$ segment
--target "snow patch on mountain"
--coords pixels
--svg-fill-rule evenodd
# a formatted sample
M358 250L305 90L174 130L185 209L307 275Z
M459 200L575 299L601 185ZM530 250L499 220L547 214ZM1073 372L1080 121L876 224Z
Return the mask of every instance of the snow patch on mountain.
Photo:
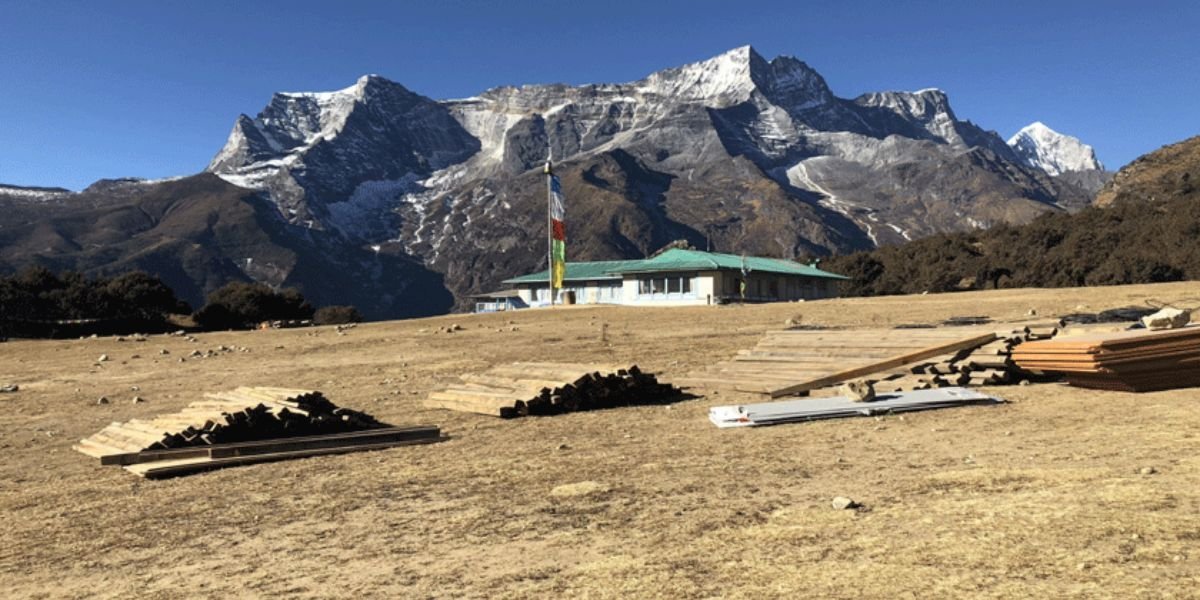
M1027 165L1041 169L1047 173L1056 176L1069 171L1105 170L1103 166L1096 157L1093 148L1077 138L1057 132L1039 121L1026 126L1009 139L1007 143Z
M73 194L73 192L60 188L29 187L0 184L0 196L5 196L24 200L41 202L59 199Z

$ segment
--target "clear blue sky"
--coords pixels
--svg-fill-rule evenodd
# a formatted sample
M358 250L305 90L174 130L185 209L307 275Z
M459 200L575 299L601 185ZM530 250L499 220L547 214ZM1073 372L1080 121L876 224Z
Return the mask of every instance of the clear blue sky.
M553 82L581 83L634 80L658 69L702 59L748 43L768 58L785 53L803 59L824 75L837 95L850 98L867 91L939 87L947 91L958 115L1007 136L1036 119L1094 145L1104 164L1116 169L1144 152L1200 133L1200 2L1057 2L1053 0L994 2L825 1L551 2L437 0L418 2L224 2L105 1L79 2L0 0L0 182L80 188L101 177L158 177L199 172L222 145L238 113L257 114L274 91L314 91L348 87L360 74L378 73L434 98L469 96L496 85Z

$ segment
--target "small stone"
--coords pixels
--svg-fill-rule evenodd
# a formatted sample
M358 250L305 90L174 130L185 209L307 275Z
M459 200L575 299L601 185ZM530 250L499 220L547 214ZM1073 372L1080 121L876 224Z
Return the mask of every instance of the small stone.
M6 384L1 386L0 387L0 393L11 393L19 391L19 385L15 384Z
M1091 567L1090 563L1082 562L1077 565L1077 570L1082 571L1089 569Z
M159 354L162 355L169 355L170 353L167 349L163 348L165 349L160 349Z
M1143 475L1149 475L1156 474L1157 472L1156 468L1147 466L1149 467L1144 467L1139 470L1139 473Z
M876 395L874 387L870 382L861 380L847 382L838 387L839 394L854 402L867 402L875 399Z
M560 451L566 450L570 449L570 446L564 443L558 445L556 449Z
M1030 308L1027 312L1027 316L1035 316L1038 314L1037 313L1036 309Z
M181 337L186 335L186 332L183 330L178 330L174 332L173 331L172 335Z
M145 401L142 397L138 396L133 396L132 401L133 404L137 404L145 402Z
M1004 436L1012 436L1014 432L1010 431L1005 431L1004 434Z
M831 504L834 509L841 510L846 510L859 508L861 505L850 498L839 496L834 498L833 497Z
M105 362L110 360L109 356L106 354L102 354L97 360L97 362Z
M1022 386L1027 386L1031 385L1031 381L1027 379L1023 379L1019 381L1019 385Z
M109 400L106 396L102 396L98 398L97 403L99 405L104 405L109 404Z
M193 350L189 356L192 357L203 357L203 353L201 351L197 350Z
M140 386L134 385L130 387L131 392L132 391L140 391Z
M122 336L118 336L116 339L117 342L125 342L126 340L126 338Z
M448 327L448 331L460 331L464 329L459 324L455 323L456 324L453 324Z
M1156 330L1180 328L1188 324L1190 320L1190 312L1168 307L1162 309L1155 313L1142 318L1141 322L1147 329Z
M139 359L142 357L138 354L134 354L130 356L130 359Z

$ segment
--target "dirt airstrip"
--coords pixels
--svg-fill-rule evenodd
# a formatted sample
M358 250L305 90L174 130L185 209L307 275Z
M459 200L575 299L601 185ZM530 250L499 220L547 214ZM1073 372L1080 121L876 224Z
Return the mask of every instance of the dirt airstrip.
M635 408L508 421L421 408L422 397L458 374L516 360L635 363L668 379L730 356L797 314L803 323L871 328L977 314L1012 321L1128 305L1200 297L1200 283L1108 288L1004 291L750 306L678 308L575 308L365 324L341 334L331 328L198 334L195 343L173 335L134 340L19 341L0 344L0 383L19 383L20 392L0 394L0 585L4 597L184 598L289 597L477 598L512 597L677 598L1200 597L1200 389L1137 394L1090 391L1054 384L993 388L1009 405L737 430L717 430L705 418L709 406L755 399L746 395L710 394L669 407ZM451 438L445 443L234 468L164 481L146 481L72 451L71 444L113 422L178 410L204 393L241 385L307 387L396 425L438 423ZM863 503L862 510L834 510L829 501L839 495ZM451 334L436 331L452 323L464 328Z

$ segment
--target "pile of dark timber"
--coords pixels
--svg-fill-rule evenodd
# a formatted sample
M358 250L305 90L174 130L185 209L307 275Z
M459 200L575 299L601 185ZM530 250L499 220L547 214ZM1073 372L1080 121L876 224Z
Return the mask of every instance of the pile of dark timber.
M1012 358L1026 369L1063 373L1070 384L1082 387L1122 391L1139 392L1200 386L1200 325L1177 329L1154 331L1144 329L1063 337L1059 339L1026 343L1016 347Z
M171 476L223 466L379 448L439 440L440 433L436 427L392 428L361 412L338 407L319 392L266 387L242 388L233 391L206 395L204 401L194 402L178 413L163 415L148 420L132 419L124 423L113 423L77 444L74 449L100 460L101 464L125 465L127 470L146 477Z
M659 382L654 374L643 372L635 365L628 368L616 368L586 364L552 363L525 363L497 366L482 374L465 374L461 376L462 382L430 395L425 403L426 407L448 409L508 418L533 415L538 416L637 405L665 404L679 399L681 391L672 385Z
M1056 325L1024 326L1005 332L997 332L997 340L931 361L916 364L898 373L892 373L878 379L875 385L876 392L905 391L960 386L982 386L1015 384L1025 381L1039 381L1045 379L1043 375L1020 368L1012 359L1013 348L1026 341L1051 339L1059 332Z

